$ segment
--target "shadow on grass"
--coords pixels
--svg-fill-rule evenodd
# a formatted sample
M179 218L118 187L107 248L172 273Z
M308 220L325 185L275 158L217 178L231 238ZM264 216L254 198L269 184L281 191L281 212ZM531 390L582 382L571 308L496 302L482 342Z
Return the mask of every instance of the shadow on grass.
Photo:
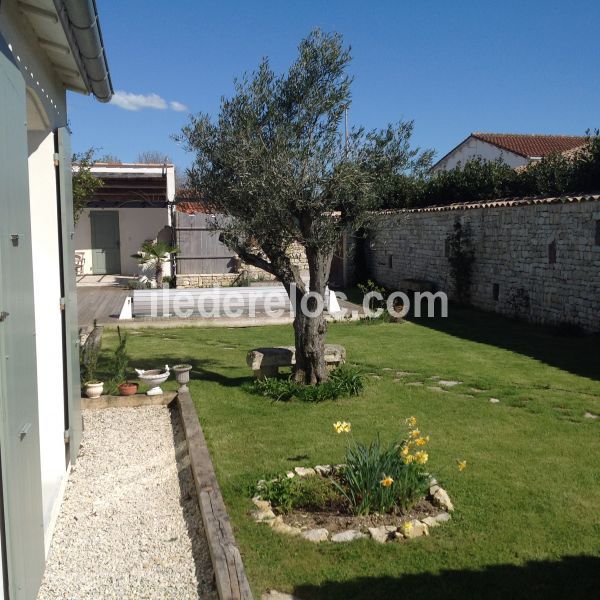
M378 600L389 599L466 600L505 600L588 599L597 598L600 587L600 557L585 556L569 556L557 561L541 561L529 562L521 566L511 565L490 566L479 571L465 570L442 571L438 574L426 574L406 575L400 578L386 577L367 577L338 582L325 582L320 585L299 585L292 593L299 598L309 600Z
M571 373L593 379L600 379L600 370L597 359L597 350L600 339L599 335L561 335L556 330L511 319L492 313L450 305L447 318L436 317L408 318L414 324L430 328L460 338L501 348L525 355Z

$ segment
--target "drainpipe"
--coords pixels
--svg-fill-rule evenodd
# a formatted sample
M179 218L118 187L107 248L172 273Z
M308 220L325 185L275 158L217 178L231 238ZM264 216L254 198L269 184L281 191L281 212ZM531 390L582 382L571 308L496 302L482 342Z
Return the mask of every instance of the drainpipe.
M95 0L53 0L56 9L79 67L88 89L100 102L108 102L114 93L105 53Z

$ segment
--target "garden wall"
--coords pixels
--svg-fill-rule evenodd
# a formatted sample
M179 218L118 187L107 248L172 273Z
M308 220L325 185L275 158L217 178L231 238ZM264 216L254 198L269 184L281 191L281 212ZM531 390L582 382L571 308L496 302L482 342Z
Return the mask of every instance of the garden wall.
M471 303L476 307L535 322L556 325L568 323L578 325L589 331L600 331L600 196L573 198L526 199L457 205L380 213L366 245L366 265L371 277L380 283L394 289L402 289L404 279L428 280L453 297L454 288L449 271L447 239L457 220L470 229L475 258L471 286Z

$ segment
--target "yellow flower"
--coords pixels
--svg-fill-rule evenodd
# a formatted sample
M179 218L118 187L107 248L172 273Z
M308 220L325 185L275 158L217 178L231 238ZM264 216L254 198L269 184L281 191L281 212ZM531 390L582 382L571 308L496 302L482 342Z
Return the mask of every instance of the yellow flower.
M343 422L339 421L335 423L334 422L333 426L336 433L349 433L351 430L351 424L348 422Z
M457 460L458 468L460 472L464 471L466 469L467 465L467 461L465 460Z
M417 439L416 440L415 442L417 446L424 446L429 440L429 436L425 436L427 437L421 437Z
M390 477L389 476L385 476L380 482L380 484L384 487L389 487L393 484L394 480Z
M404 522L401 527L402 531L402 533L407 534L409 534L413 528L413 527L412 523L407 521L408 522Z
M420 464L424 464L427 463L428 459L428 453L424 451L419 451L415 453L415 458L416 462Z
M416 426L417 421L416 417L412 416L406 419L406 424L411 428Z
M415 460L415 456L409 454L404 457L404 463L406 464L410 464Z
M404 445L401 451L401 455L403 456L407 456L409 452L409 447L408 445Z
M414 439L419 437L420 436L420 432L418 429L414 429L409 432L410 437Z

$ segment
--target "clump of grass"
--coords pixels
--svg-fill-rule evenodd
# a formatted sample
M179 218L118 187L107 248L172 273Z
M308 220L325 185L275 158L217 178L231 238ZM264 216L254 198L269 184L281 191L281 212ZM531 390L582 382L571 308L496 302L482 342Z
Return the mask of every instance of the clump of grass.
M342 365L331 372L328 380L320 384L311 386L296 382L291 378L267 378L252 382L247 388L250 392L261 395L276 401L288 401L294 398L306 402L320 402L328 400L333 400L344 397L360 395L364 387L364 378L362 374L357 368L346 365Z

